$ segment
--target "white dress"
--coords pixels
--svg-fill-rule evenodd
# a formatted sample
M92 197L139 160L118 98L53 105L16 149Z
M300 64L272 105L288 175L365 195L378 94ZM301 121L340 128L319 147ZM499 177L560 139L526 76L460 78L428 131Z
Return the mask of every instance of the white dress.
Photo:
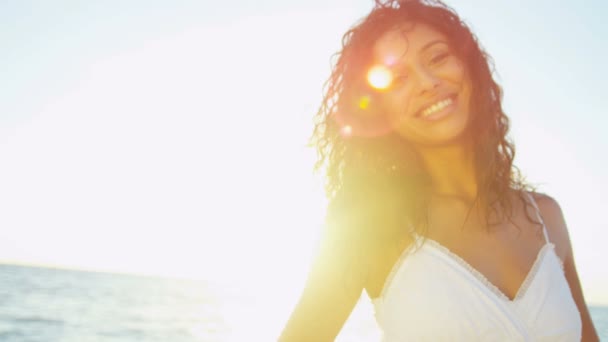
M554 244L549 241L544 223L543 230L546 243L540 250L532 267L514 299L510 299L465 261L434 240L419 237L411 247L405 250L392 269L379 297L373 299L376 320L383 333L383 341L580 341L582 328L581 318L565 277L561 261L555 252ZM538 209L532 198L533 205Z

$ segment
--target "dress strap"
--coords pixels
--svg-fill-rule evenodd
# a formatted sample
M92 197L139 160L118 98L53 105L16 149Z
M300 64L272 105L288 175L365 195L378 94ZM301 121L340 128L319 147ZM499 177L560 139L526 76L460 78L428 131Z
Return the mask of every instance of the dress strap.
M524 192L530 201L530 202L535 209L537 218L542 226L543 230L544 237L546 242L548 243L549 241L548 235L545 223L540 214L540 209L539 209L537 204L532 195L531 196L529 192Z

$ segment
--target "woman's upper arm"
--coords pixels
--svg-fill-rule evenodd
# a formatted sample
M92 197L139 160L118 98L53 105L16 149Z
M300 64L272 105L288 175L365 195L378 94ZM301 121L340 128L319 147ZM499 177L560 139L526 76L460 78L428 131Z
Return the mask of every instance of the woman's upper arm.
M304 290L278 341L333 341L340 331L359 299L364 287L364 273L358 267L348 246L343 243L339 244L324 241L321 245L319 250L310 270Z
M550 240L555 244L558 255L562 258L564 265L564 272L575 302L581 315L582 323L582 341L600 341L592 321L583 294L574 259L572 247L570 240L568 231L562 211L558 203L551 197L544 195L538 195L537 202L547 229Z

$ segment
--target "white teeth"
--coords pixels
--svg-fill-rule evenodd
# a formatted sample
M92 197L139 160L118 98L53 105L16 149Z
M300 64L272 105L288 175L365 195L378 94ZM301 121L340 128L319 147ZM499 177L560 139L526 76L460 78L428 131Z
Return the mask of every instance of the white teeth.
M452 98L448 98L446 99L438 102L428 107L424 110L422 111L421 115L424 117L431 115L441 110L442 110L453 103L453 102Z

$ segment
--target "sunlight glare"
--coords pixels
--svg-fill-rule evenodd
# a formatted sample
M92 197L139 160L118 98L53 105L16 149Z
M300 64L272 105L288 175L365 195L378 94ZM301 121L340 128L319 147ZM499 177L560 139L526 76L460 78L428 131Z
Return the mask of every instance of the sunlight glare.
M348 137L352 136L353 132L352 128L350 125L346 125L341 128L340 132L343 137Z
M371 101L370 97L368 95L364 95L359 101L359 108L364 110L368 108Z
M367 80L370 85L374 88L380 90L388 88L392 81L392 74L390 70L386 67L381 65L378 65L371 67L367 74Z

